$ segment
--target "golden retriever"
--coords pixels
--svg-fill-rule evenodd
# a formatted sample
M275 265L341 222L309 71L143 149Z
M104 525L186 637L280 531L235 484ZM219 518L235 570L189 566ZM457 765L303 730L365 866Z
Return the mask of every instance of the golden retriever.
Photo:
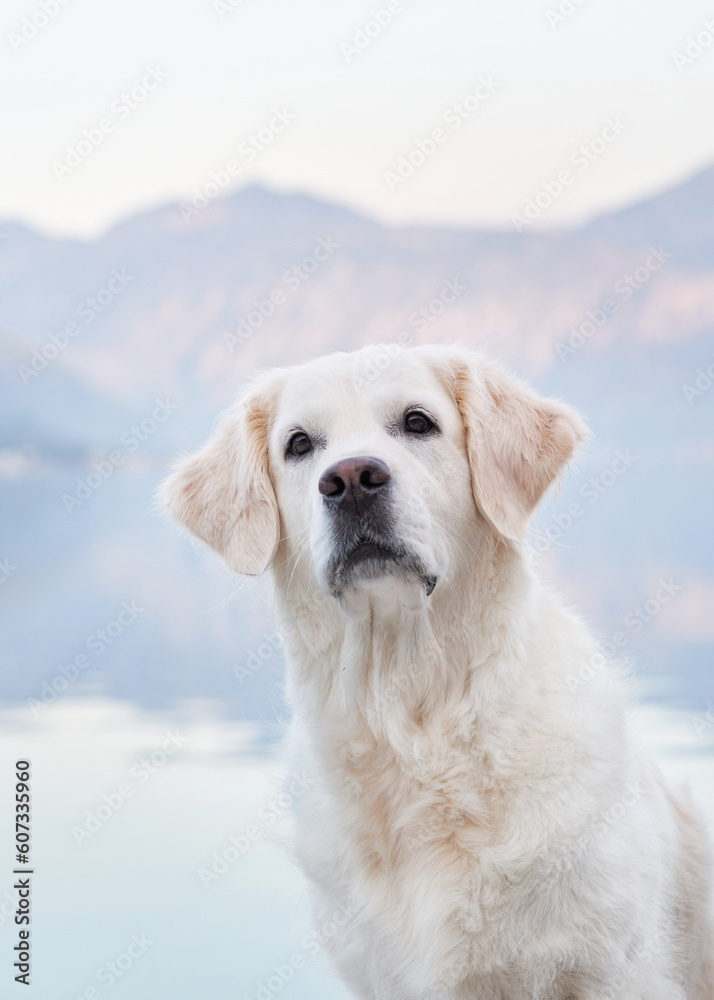
M713 1000L709 857L706 836L686 796L666 786L656 766L629 730L623 687L581 622L539 582L525 538L529 516L587 433L581 419L565 404L541 397L479 355L461 348L394 346L337 354L261 376L224 418L210 443L180 464L163 488L163 504L182 526L218 551L236 573L274 575L277 615L286 648L288 694L292 715L288 754L312 779L297 805L297 853L314 890L318 923L337 911L350 914L330 940L331 955L346 983L363 1000Z

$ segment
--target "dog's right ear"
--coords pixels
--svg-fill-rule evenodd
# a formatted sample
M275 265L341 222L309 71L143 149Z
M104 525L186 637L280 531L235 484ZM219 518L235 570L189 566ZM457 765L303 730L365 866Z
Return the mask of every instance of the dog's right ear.
M252 391L224 415L212 439L198 452L179 462L173 473L163 484L159 493L159 505L193 535L209 545L222 556L229 568L241 574L260 575L272 562L279 541L279 513L268 462L268 413L272 395L264 389Z

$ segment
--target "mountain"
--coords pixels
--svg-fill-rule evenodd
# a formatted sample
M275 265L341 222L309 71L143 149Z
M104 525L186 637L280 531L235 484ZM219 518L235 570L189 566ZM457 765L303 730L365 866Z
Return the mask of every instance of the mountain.
M0 259L0 488L0 591L4 660L0 699L37 698L44 685L76 672L65 693L100 690L153 705L181 698L218 697L237 714L272 716L278 706L271 685L280 663L263 584L237 582L214 556L190 547L153 513L153 494L173 455L199 445L241 381L258 367L295 362L322 352L401 338L402 344L457 340L489 349L545 392L560 395L582 411L595 434L594 444L538 518L533 535L546 572L608 637L624 630L625 647L647 680L646 690L701 705L711 693L714 567L709 514L714 483L714 395L706 370L714 360L714 168L678 186L575 229L524 233L414 226L394 228L315 198L252 186L199 206L165 205L127 219L93 242L51 239L11 221L1 226ZM232 668L249 660L257 669L240 685ZM672 596L655 609L662 580L672 577ZM127 625L123 602L142 608ZM111 625L111 643L96 636ZM636 614L648 602L647 620Z

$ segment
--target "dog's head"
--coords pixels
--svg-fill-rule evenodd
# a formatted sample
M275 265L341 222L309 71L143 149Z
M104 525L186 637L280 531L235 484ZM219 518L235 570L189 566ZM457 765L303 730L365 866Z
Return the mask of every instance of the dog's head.
M586 432L578 416L559 402L543 399L471 351L453 348L370 348L351 354L334 354L296 368L277 370L261 378L225 416L212 440L201 451L182 462L163 487L162 500L174 518L196 536L215 548L234 571L256 576L275 563L320 586L347 608L398 589L404 599L424 601L440 583L447 584L474 555L474 546L486 531L517 543L523 538L530 514Z

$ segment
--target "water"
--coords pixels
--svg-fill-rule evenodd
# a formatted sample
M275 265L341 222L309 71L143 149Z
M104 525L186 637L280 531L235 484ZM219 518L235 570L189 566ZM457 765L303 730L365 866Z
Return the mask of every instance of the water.
M98 1000L105 997L130 1000L271 1000L341 1000L348 996L331 971L319 943L311 936L305 884L290 862L284 838L288 831L288 812L277 800L281 777L274 730L251 723L222 721L207 703L194 703L172 713L147 712L115 700L64 698L34 717L28 709L7 708L0 713L0 978L2 996L24 995L45 1000ZM637 715L642 734L672 781L687 780L714 829L714 727L707 718L648 706ZM22 756L32 761L33 821L33 984L24 992L13 983L12 948L17 939L13 922L11 809L14 761Z

